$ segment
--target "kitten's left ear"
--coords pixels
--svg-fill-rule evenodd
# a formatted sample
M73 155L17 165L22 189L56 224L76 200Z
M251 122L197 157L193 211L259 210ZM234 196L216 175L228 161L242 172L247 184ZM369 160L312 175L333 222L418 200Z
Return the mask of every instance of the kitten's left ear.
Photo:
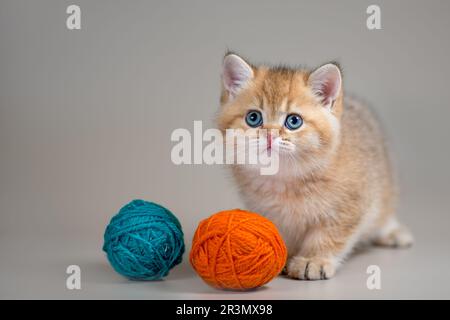
M235 54L229 54L225 56L223 63L222 78L224 87L227 90L231 97L235 97L248 83L254 77L254 73L252 67L240 57Z
M315 95L319 98L321 103L326 107L330 109L340 93L342 84L342 79L341 72L337 65L330 63L320 67L314 71L310 74L308 80L308 84L312 90Z

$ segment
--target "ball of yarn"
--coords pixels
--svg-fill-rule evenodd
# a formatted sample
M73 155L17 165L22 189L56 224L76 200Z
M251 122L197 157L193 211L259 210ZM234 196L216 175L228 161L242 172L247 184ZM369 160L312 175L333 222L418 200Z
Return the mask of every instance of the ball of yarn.
M241 290L251 289L264 285L280 273L286 263L287 251L283 240L274 224L267 219L256 213L235 209L236 210L223 211L215 214L200 223L194 236L190 256L190 262L194 269L205 282L215 287L224 289Z
M106 253L108 259L115 271L122 275L131 279L144 280L158 280L168 275L170 269L181 262L185 248L182 229L178 220L169 210L157 204L141 200L134 200L122 208L111 220L105 231L103 249Z

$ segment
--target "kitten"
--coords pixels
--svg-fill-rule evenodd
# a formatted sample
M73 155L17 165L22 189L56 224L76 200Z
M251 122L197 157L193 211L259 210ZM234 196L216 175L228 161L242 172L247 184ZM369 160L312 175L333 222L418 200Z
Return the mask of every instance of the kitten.
M278 134L267 136L263 139L267 150L274 146L279 146L279 171L274 175L261 175L254 165L232 165L233 174L248 209L264 215L276 224L287 245L289 256L285 271L290 278L312 280L330 278L356 244L364 242L393 247L405 247L412 244L412 235L397 222L395 215L395 185L382 133L375 117L367 107L356 100L344 98L341 73L338 65L332 63L324 65L312 71L282 67L253 66L235 54L227 54L223 60L221 106L218 117L219 129L278 129Z

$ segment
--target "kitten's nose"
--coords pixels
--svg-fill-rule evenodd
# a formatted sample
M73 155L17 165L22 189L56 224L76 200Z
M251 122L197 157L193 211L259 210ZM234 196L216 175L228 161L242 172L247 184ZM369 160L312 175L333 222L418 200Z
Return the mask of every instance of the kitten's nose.
M273 143L274 139L279 135L279 126L275 124L265 124L263 128L264 129L266 133L267 145L267 149L271 150Z
M270 149L271 149L272 145L272 134L269 130L267 133L267 148Z
M278 129L273 127L271 128L267 128L267 127L263 129L266 129L267 147L269 149L273 148L272 147L273 142L276 137L277 137L278 133Z

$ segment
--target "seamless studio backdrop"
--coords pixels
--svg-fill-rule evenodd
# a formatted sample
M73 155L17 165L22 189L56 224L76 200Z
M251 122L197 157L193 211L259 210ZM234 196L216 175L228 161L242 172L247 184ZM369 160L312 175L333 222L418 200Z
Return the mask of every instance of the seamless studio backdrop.
M0 4L0 298L62 298L223 299L388 298L450 298L450 196L449 149L450 125L449 55L450 5L448 1L185 1L75 1L81 8L81 30L67 30L66 9L73 1L49 1L2 0ZM174 212L182 222L188 251L197 223L214 212L243 206L226 168L221 166L191 165L176 166L171 161L171 132L177 128L193 129L193 120L202 120L204 128L212 127L219 100L221 59L229 48L257 63L265 62L315 66L334 59L343 66L345 90L367 100L377 111L387 132L401 187L400 217L414 232L416 244L409 250L374 249L354 255L332 280L315 282L294 281L280 277L261 289L250 293L232 293L219 291L206 286L190 268L186 253L182 264L174 269L166 280L157 282L130 282L114 272L102 252L103 232L111 217L127 202L139 198L163 204ZM366 7L375 3L381 7L382 29L370 31L366 26ZM66 267L73 264L81 267L81 290L66 290ZM366 269L370 264L381 267L382 290L368 290Z

